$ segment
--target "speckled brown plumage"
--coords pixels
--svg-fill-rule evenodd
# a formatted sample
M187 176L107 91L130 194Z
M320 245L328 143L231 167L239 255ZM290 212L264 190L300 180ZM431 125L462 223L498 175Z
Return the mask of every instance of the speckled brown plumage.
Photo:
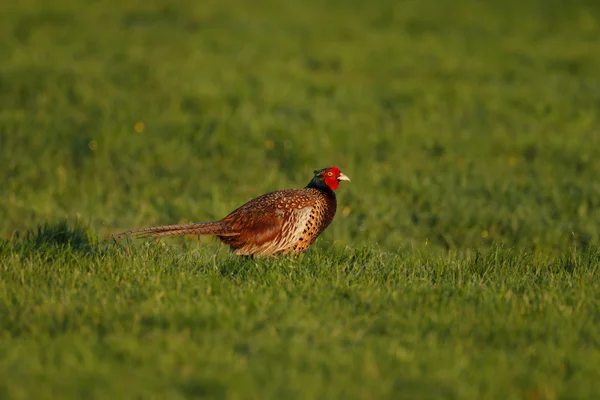
M291 189L274 191L255 198L235 210L220 221L177 225L170 225L140 229L121 233L118 237L133 235L140 237L157 237L177 235L215 235L224 243L230 246L231 250L239 255L274 255L294 253L299 254L305 252L319 235L323 232L332 221L336 212L337 202L334 190L338 187L341 180L349 180L336 166L317 171L309 184L304 189Z

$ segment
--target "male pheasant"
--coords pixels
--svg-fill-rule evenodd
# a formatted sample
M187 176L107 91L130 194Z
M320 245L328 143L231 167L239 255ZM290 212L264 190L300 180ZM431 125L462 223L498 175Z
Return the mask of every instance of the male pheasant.
M232 252L238 255L253 256L263 256L295 253L300 254L306 251L314 241L327 227L332 221L336 212L337 203L334 191L338 188L340 181L351 181L348 177L342 173L338 166L314 171L314 177L304 189L291 189L274 191L263 195L249 201L219 221L150 227L119 233L118 238L128 235L134 235L138 237L157 237L177 235L215 235L224 243L230 246Z

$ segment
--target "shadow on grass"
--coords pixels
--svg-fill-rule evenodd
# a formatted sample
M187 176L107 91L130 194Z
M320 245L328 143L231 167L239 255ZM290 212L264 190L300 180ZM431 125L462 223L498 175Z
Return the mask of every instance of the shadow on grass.
M107 251L107 247L104 242L99 242L96 236L90 233L87 226L82 225L77 221L71 222L66 220L50 223L45 223L32 230L28 230L23 234L16 232L11 239L0 241L0 254L9 251L17 252L24 256L26 256L36 253L54 254L58 252L75 252L87 255L97 255Z

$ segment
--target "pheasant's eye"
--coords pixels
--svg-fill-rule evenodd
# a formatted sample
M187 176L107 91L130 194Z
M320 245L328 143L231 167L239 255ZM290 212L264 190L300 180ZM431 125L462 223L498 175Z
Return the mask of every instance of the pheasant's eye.
M327 176L331 177L333 174L331 171L327 173Z

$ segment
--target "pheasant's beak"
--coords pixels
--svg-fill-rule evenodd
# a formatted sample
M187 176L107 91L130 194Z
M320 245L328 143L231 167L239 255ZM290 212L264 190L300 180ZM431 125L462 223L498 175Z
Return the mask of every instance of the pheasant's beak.
M350 178L344 174L342 173L340 173L340 174L337 178L338 181L346 181L351 182Z

